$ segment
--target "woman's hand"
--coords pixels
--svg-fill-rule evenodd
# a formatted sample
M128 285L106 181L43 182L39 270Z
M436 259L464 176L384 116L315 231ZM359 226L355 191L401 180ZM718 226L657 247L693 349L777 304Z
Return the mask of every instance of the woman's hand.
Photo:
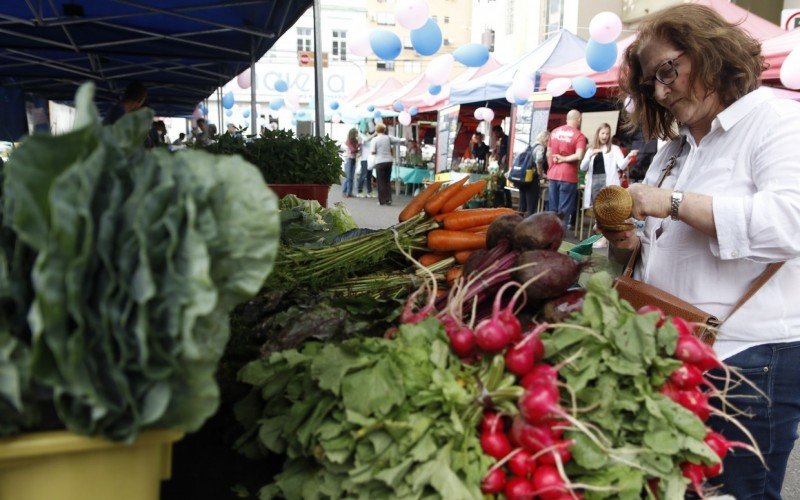
M632 217L638 220L643 220L648 216L663 218L670 216L671 204L671 191L640 183L635 183L627 189L633 200L632 213Z

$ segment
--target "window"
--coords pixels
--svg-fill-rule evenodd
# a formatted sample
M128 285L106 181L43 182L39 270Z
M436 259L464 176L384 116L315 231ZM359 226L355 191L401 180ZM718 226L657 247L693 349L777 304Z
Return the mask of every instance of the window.
M448 24L450 20L449 16L445 16L444 19L444 23L447 24Z
M346 52L346 30L332 30L332 56L333 60L347 61Z
M444 38L443 41L443 45L445 46L449 46L451 43L449 39L448 38Z
M417 74L421 73L422 68L421 65L421 61L404 61L403 66L403 71L406 73L412 73Z
M379 71L393 71L395 70L394 61L387 61L381 60L377 62L376 69Z
M395 16L393 12L380 12L375 15L375 20L377 24L382 25L395 25Z
M307 28L297 27L297 51L312 51L312 44L313 28Z

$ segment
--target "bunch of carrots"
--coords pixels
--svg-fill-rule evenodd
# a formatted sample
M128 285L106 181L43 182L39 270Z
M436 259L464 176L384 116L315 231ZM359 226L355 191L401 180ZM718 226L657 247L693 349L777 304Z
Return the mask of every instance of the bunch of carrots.
M429 217L439 222L443 228L430 230L427 235L427 252L421 255L418 260L425 267L453 257L459 265L450 269L447 274L447 281L452 284L462 273L462 267L473 251L486 248L486 236L489 225L499 216L515 212L509 208L496 208L462 209L462 206L475 196L486 191L486 180L480 180L467 184L468 176L445 187L442 182L434 182L413 199L399 215L399 221L402 222L416 216L424 211Z

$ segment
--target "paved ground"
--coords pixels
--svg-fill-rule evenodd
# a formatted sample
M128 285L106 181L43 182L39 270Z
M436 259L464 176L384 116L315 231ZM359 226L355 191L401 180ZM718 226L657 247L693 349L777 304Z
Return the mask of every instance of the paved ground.
M410 196L399 195L393 194L393 202L391 206L379 206L376 198L343 198L341 186L332 186L329 196L329 205L338 202L344 202L351 212L355 220L360 227L379 229L388 227L396 223L399 213L411 198ZM800 441L798 441L790 458L782 495L785 500L800 500ZM570 235L567 239L573 242L577 240Z

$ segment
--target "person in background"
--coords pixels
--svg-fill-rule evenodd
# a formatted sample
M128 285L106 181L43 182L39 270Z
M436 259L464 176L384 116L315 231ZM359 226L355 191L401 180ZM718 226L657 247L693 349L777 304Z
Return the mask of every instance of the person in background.
M417 141L412 139L407 141L407 147L404 162L405 164L410 165L414 167L419 167L423 166L422 152Z
M153 122L149 131L145 139L145 147L149 149L156 147L161 146L166 144L166 129L165 122L161 120Z
M208 133L206 144L208 144L217 140L217 126L214 124L209 124L207 129Z
M193 131L194 140L195 144L200 145L205 145L207 141L208 137L208 131L206 121L204 118L198 118L196 121L196 126Z
M140 109L146 105L148 95L145 86L139 82L131 82L126 88L121 100L110 109L103 121L103 125L110 125L115 123L123 116L127 113Z
M185 140L186 134L181 132L176 140L171 143L174 145L183 145Z
M551 132L548 144L549 161L548 178L548 198L549 210L559 213L564 219L565 230L569 228L571 219L576 209L578 185L578 164L582 160L586 146L586 137L581 133L580 128L582 117L580 111L572 109L567 113L566 124L556 128Z
M380 123L376 125L376 136L372 140L370 145L371 153L375 154L375 167L377 179L378 195L378 201L380 205L392 205L392 198L390 182L391 170L393 164L392 145L405 143L405 139L397 138L386 134L386 124Z
M356 161L359 155L360 145L358 138L358 130L355 128L351 128L348 133L345 143L346 150L345 173L346 176L343 185L343 196L350 199L353 195L353 186L355 182L356 168Z
M509 179L519 191L519 212L523 212L527 216L532 215L538 207L539 193L540 193L539 182L543 174L543 165L545 161L545 145L550 134L546 130L539 133L535 141L515 158L509 175Z
M637 37L623 53L619 78L621 97L630 96L635 105L630 117L630 128L641 127L645 138L669 141L657 152L643 182L630 185L633 218L645 222L641 231L603 231L610 244L610 257L624 263L641 244L641 257L634 269L634 276L724 320L712 346L718 358L748 378L755 387L739 382L728 395L729 402L748 414L736 418L754 437L767 465L746 449L737 449L724 457L721 475L708 479L712 485L721 487L714 494L727 494L739 499L780 499L788 459L795 443L800 419L800 311L795 298L800 285L800 163L796 152L800 129L800 103L776 97L769 88L759 88L764 63L760 43L737 25L728 22L710 7L689 3L660 10L639 25ZM771 263L785 264L728 319L729 313ZM706 424L730 441L749 441L742 432L728 422L712 417ZM664 170L674 157L674 169ZM711 375L725 378L719 369Z
M623 170L620 170L618 175L620 182L620 186L625 188L629 187L629 172L632 166L636 165L636 157L638 154L638 149L636 153L630 156L628 164ZM611 136L611 144L619 147L623 155L627 157L628 156L628 150L620 138L618 133Z
M508 159L508 137L499 124L492 127L492 135L494 148L491 154L491 158L497 161L499 166L498 177L498 190L502 190L502 196L499 197L503 200L502 204L506 207L512 207L512 201L511 192L505 189L507 176L509 170Z
M633 150L624 157L620 147L611 143L611 126L607 123L602 123L597 129L591 144L580 165L580 169L586 173L585 182L584 200L583 207L587 209L593 206L597 194L603 187L613 185L620 185L620 172L624 172L632 158L636 155L637 151Z
M484 141L484 134L476 131L472 134L470 145L470 152L472 157L480 162L481 167L485 167L486 163L486 160L490 153L490 148Z
M231 123L228 123L226 127L226 135L228 135L233 138L239 138L241 137L241 133L240 131L235 124Z
M374 137L374 128L370 130L371 126L365 125L358 136L361 144L360 169L358 174L357 187L357 198L369 197L372 198L376 196L373 194L372 177L372 171L369 167L369 158L371 154L370 142ZM366 188L366 194L364 194L364 188Z

